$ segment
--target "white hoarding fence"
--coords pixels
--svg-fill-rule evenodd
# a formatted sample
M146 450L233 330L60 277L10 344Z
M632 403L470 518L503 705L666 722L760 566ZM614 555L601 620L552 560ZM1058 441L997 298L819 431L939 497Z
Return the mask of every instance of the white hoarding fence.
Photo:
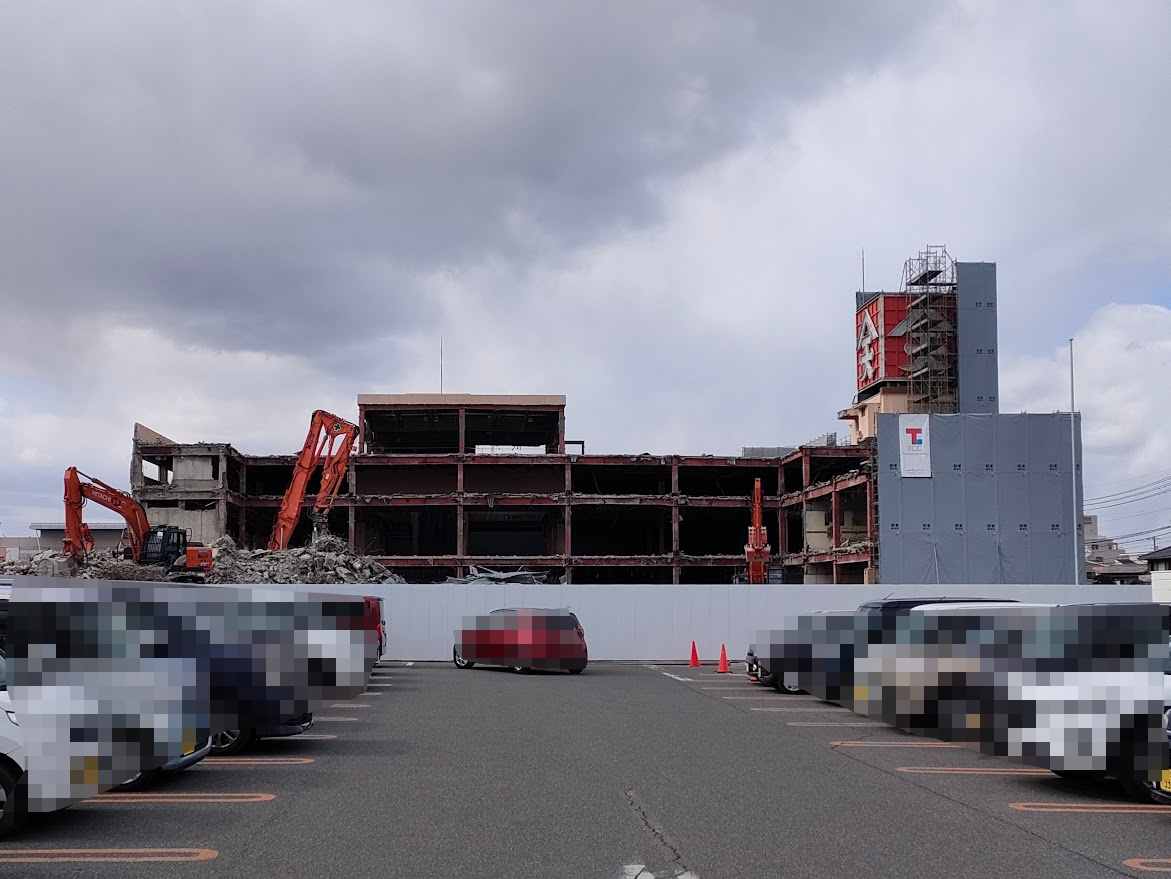
M388 660L451 661L455 631L464 617L485 614L502 607L567 607L576 613L585 629L590 659L658 662L687 661L694 639L702 662L714 665L724 644L732 661L741 660L757 630L782 626L787 615L822 610L853 611L864 602L886 597L949 596L1007 598L1046 604L1151 601L1151 586L995 585L832 585L828 584L608 585L440 584L349 584L298 586L309 591L383 596L389 632Z

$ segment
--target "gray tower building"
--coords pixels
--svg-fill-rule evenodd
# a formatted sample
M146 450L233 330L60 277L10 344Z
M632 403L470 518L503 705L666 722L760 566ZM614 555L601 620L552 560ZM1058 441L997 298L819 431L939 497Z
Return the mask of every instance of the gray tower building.
M921 414L998 413L997 318L996 263L955 262L943 246L931 246L904 264L903 289L910 298L906 329L908 362L908 411Z

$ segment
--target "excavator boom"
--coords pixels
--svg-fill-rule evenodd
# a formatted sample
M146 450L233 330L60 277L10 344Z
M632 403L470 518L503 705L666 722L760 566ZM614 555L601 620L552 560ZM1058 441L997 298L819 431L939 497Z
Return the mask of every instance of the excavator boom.
M748 534L748 542L745 547L746 560L748 564L749 583L754 584L765 584L768 579L768 563L772 549L767 542L767 531L763 524L763 497L760 479L756 479L754 486L752 512L752 522Z
M319 522L324 519L341 487L358 431L356 426L335 415L318 409L314 413L306 440L296 463L292 479L282 501L268 546L269 551L286 549L300 517L308 484L318 464L323 463L322 477L314 508L314 521Z
M90 530L83 522L82 509L86 500L91 500L122 515L127 524L132 555L135 562L139 561L146 533L150 527L144 510L129 494L82 473L74 466L65 471L64 483L65 487L66 536L63 549L69 555L80 556L93 550L94 543ZM79 477L84 477L91 481L83 483Z

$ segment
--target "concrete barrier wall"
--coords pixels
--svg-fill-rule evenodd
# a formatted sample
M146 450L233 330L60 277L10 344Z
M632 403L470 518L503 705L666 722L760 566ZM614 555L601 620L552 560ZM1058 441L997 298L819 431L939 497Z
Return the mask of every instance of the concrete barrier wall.
M761 628L781 628L786 615L821 610L853 610L866 601L887 597L950 596L1004 598L1043 603L1144 602L1153 600L1150 586L997 585L949 586L834 585L478 585L456 584L310 585L298 587L318 592L377 595L385 598L389 635L389 659L419 661L452 659L453 633L465 615L483 614L500 607L569 607L577 614L585 629L591 660L687 661L693 639L703 662L715 662L724 643L732 660L742 660L754 633Z

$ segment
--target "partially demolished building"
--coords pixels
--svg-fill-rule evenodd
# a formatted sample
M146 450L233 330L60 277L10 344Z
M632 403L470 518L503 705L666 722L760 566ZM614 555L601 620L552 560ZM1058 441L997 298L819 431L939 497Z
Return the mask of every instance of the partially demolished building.
M376 395L358 395L359 443L329 518L330 531L410 582L438 582L480 568L535 571L573 583L729 583L743 571L754 481L760 478L775 578L794 583L867 583L873 579L873 498L870 445L838 446L827 440L794 449L745 449L741 456L590 455L583 442L566 439L564 396ZM131 473L132 492L155 524L177 524L205 543L226 534L243 547L262 548L270 536L279 504L292 476L295 455L246 456L227 444L181 444L136 424ZM290 545L307 543L311 527L306 515Z

